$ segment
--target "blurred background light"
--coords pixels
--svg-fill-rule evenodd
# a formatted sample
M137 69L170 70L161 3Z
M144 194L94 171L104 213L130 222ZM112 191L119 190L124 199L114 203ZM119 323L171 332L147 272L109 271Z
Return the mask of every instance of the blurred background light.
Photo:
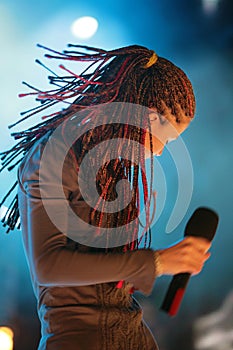
M88 39L92 37L96 32L98 28L98 21L93 17L89 16L85 16L77 19L72 23L71 27L71 31L74 36L80 39Z
M3 205L0 207L0 220L3 219L3 218L7 211L7 207Z
M7 212L8 208L6 206L2 205L0 208L0 222L2 220ZM20 217L17 221L17 225L16 223L17 226L20 222ZM9 213L10 212L8 212L7 217Z
M205 12L209 14L215 12L218 8L218 7L220 0L202 0L203 8Z
M233 331L232 327L233 323L233 289L225 299L223 304L218 310L201 317L197 319L194 325L195 345L195 350L233 350Z
M0 350L13 350L13 330L8 327L0 327Z

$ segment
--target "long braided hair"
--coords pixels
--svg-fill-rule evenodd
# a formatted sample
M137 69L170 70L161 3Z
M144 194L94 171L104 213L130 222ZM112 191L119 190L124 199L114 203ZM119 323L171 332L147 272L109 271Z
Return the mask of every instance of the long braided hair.
M88 67L79 75L68 69L63 65L58 66L66 73L60 77L38 60L36 61L50 71L49 81L55 88L45 92L25 83L33 92L18 95L21 97L31 95L35 97L39 105L23 113L20 120L8 127L11 128L38 113L42 114L46 110L59 103L66 103L68 107L42 117L42 121L26 130L11 133L15 140L20 140L11 149L1 153L2 166L0 171L6 168L10 171L18 165L37 141L49 131L55 130L58 126L80 111L88 110L84 118L78 121L84 125L89 120L95 120L98 109L89 111L87 107L114 102L125 102L156 109L158 113L163 114L165 105L169 109L178 124L181 120L181 114L193 119L195 110L195 100L191 83L183 71L168 60L158 56L152 51L144 47L135 45L107 51L102 49L86 46L68 44L69 50L58 52L43 46L38 45L49 52L45 57L66 61L88 62ZM152 176L149 186L145 170L145 157L139 146L134 155L136 165L132 168L132 162L125 159L116 159L104 163L98 173L96 184L101 197L106 201L113 200L116 196L115 187L118 180L125 178L132 184L132 202L123 210L107 216L107 227L127 224L137 216L140 209L139 190L139 184L142 183L142 187L144 204L151 204L152 198ZM78 168L87 152L100 142L120 136L127 143L127 139L131 139L144 146L146 130L150 129L150 122L148 117L140 115L135 116L139 121L140 127L131 127L130 122L123 125L114 122L114 112L112 124L105 124L104 115L102 125L87 131L72 147L72 153L75 157ZM19 217L18 199L16 194L10 204L2 221L8 232L16 227L20 228ZM104 214L104 207L99 207L97 202L90 215L96 226L101 227ZM147 210L145 229L143 230L144 246L150 245L150 219ZM125 249L134 249L138 247L143 238L137 238L137 230L133 234L135 238L125 245ZM7 193L0 204L1 207L17 187L17 180ZM151 156L150 168L153 175L153 157ZM115 104L116 113L120 111L120 104ZM152 138L150 134L150 146L152 152ZM141 174L139 177L139 168L141 168Z

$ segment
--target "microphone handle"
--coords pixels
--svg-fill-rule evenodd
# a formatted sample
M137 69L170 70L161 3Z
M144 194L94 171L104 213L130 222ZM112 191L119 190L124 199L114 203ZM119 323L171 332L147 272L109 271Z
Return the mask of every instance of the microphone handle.
M176 315L183 297L186 287L190 278L190 273L180 273L173 276L173 277L168 289L162 305L161 309L166 312L171 316L172 316Z

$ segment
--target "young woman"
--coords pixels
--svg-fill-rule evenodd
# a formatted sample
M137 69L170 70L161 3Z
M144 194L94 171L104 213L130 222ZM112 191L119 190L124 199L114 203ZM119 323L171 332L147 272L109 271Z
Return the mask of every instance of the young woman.
M38 350L58 350L62 349L77 350L114 350L147 350L158 349L156 342L142 317L142 310L132 294L135 289L147 295L151 293L155 278L163 274L174 274L182 272L199 273L209 256L210 243L199 237L188 237L171 247L158 251L150 249L150 209L153 201L152 178L149 184L145 171L145 159L150 157L153 172L153 156L161 154L166 143L178 137L188 126L194 115L195 101L191 83L183 71L166 59L158 56L152 51L140 46L131 46L109 51L76 45L71 50L59 53L49 49L48 58L90 62L89 66L79 75L60 65L66 72L62 77L54 73L49 78L55 89L44 92L34 88L32 93L42 104L29 112L24 119L60 102L69 103L68 108L49 115L42 122L27 130L13 134L16 139L22 139L13 149L5 153L4 166L23 153L22 157L13 166L20 162L18 173L18 193L4 220L11 230L16 226L19 215L25 250L38 307L42 335ZM139 234L141 203L146 207L145 226ZM130 186L116 189L121 180L126 180ZM113 211L106 209L113 201L118 203ZM110 141L120 140L116 147ZM116 156L115 147L122 152ZM75 222L73 215L81 219ZM102 144L104 148L97 149Z

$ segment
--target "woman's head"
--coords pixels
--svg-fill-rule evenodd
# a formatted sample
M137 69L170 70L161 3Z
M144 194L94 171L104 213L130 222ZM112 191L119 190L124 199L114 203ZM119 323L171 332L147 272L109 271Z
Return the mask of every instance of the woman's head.
M195 99L191 83L185 73L178 67L168 60L159 56L153 51L141 46L134 45L107 52L102 53L104 60L104 66L102 61L92 76L93 83L86 86L84 95L80 95L75 102L77 106L81 104L89 106L103 103L116 102L127 102L138 105L148 107L149 115L157 113L156 122L154 116L146 121L141 120L141 126L146 132L144 139L139 142L146 144L146 148L151 149L152 153L157 155L161 153L164 146L169 141L177 138L187 127L194 116L195 110ZM165 142L158 136L167 133ZM151 127L154 132L149 136ZM126 123L130 124L130 120L126 120ZM172 125L173 131L170 130ZM170 125L168 128L168 121Z
M147 107L150 117L147 121L141 121L141 126L146 132L144 140L139 141L145 144L147 149L151 148L152 153L158 155L162 152L164 145L171 140L176 139L187 127L194 116L195 110L195 99L191 83L185 73L179 68L167 59L157 56L154 51L149 50L144 47L135 45L121 48L113 51L106 52L106 59L107 61L101 69L95 71L95 80L96 84L89 84L85 91L85 96L80 95L75 102L78 106L80 104L89 105L113 102L126 102ZM152 132L151 141L149 134L151 128ZM126 123L131 124L129 119ZM141 114L138 118L142 118ZM155 119L155 112L157 115Z

